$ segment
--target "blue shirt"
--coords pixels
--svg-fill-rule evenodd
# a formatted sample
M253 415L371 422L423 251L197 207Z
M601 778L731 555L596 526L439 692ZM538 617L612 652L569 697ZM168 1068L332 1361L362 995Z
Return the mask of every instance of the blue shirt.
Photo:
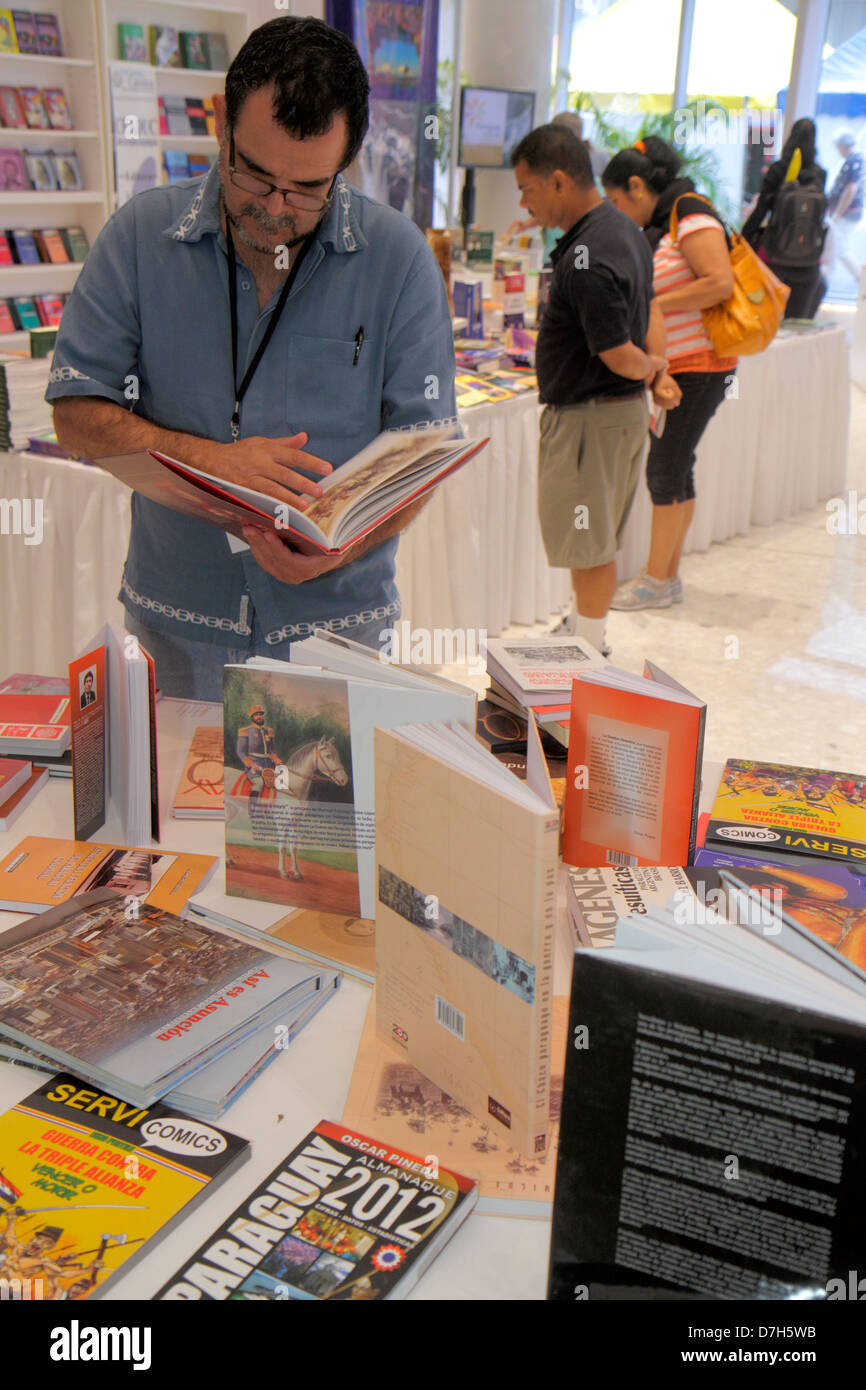
M360 194L338 176L331 204L310 245L272 338L241 404L240 434L279 437L308 432L307 451L339 467L384 429L456 417L452 326L443 276L421 232L403 215ZM99 396L129 408L165 428L228 443L234 402L226 244L220 223L218 169L206 176L144 191L123 205L104 227L87 258L63 315L45 398L50 401L69 396ZM389 539L349 564L299 585L284 584L259 567L248 550L232 555L225 532L133 494L130 542L119 599L129 611L151 627L185 638L232 646L250 645L253 614L269 645L305 637L318 625L343 630L400 612L393 567L399 538ZM259 312L254 277L245 267L238 247L238 369L242 376L271 317L278 294ZM365 334L357 365L353 365L358 328Z

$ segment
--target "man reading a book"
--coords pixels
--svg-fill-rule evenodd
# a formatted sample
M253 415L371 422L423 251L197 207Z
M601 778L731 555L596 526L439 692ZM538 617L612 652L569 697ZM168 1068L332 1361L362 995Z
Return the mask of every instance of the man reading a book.
M587 148L571 131L552 123L532 130L512 151L511 158L522 204L542 227L563 227L564 233L552 252L553 278L537 342L536 365L540 398L545 407L540 423L538 508L549 565L571 569L576 601L576 621L566 625L604 652L606 615L617 584L616 557L637 484L649 425L644 386L652 386L662 404L675 404L675 390L665 374L665 332L661 314L652 310L652 259L645 237L597 193Z
M350 188L341 172L354 161L367 129L369 84L357 50L348 38L315 19L281 16L253 31L229 68L224 97L214 97L220 157L206 177L146 190L125 203L100 233L64 311L47 392L61 444L91 460L153 448L211 474L304 509L321 493L319 482L382 431L455 418L453 337L444 281L424 238L410 220ZM155 658L158 684L166 695L221 700L222 667L259 653L286 658L290 643L323 627L376 647L401 614L394 574L397 534L417 512L416 502L337 556L301 556L276 535L246 532L246 549L217 528L133 494L130 543L120 591L129 629Z

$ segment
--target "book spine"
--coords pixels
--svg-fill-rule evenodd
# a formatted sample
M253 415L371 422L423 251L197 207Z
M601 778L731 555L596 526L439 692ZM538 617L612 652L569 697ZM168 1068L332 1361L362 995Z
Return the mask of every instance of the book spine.
M696 847L700 804L701 783L706 719L706 707L704 704L698 712L698 733L695 760L694 783L692 812L689 833L688 856L688 863L693 865Z
M546 1155L548 1144L553 1011L553 975L559 820L551 813L544 818L537 837L538 851L537 867L538 885L538 946L535 1012L531 1060L528 1150L531 1154Z

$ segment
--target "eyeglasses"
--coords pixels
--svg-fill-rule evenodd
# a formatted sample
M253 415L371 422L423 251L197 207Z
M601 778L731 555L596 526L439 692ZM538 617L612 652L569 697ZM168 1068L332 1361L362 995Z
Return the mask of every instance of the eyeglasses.
M251 174L239 171L235 167L235 152L233 135L230 139L228 171L231 183L242 190L259 197L266 197L276 192L281 193L285 204L300 211L323 211L331 204L333 197L333 185L336 178L335 173L328 195L324 197L300 190L280 188Z

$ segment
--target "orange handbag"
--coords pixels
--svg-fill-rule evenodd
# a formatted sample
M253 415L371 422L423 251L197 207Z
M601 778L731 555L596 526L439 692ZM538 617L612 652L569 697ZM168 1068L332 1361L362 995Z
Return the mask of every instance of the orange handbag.
M780 325L791 289L778 279L765 262L760 259L742 235L729 229L719 217L726 237L734 282L733 294L722 303L701 310L705 330L717 356L721 358L755 354L764 350L773 339ZM678 224L677 200L671 211L670 228L671 239L676 245ZM688 197L698 197L712 208L708 199L696 194L683 194Z

